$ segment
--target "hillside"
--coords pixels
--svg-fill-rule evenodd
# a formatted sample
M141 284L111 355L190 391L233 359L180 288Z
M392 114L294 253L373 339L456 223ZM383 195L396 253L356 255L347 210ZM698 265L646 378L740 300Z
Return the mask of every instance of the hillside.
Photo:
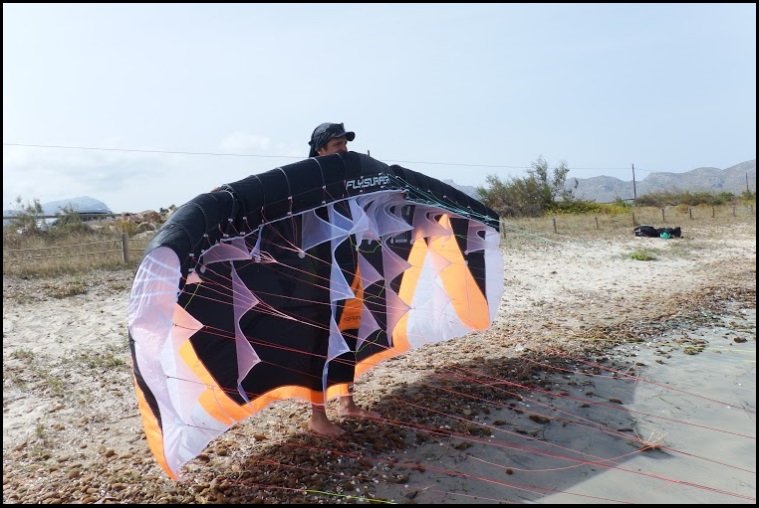
M747 178L748 186L752 192L756 192L756 159L740 163L725 169L710 167L700 167L684 173L657 172L651 173L644 178L637 181L637 193L639 197L646 194L661 192L728 192L738 195L747 190ZM574 194L576 198L600 202L609 202L619 199L633 199L633 180L625 181L611 176L600 176L585 179L567 178L567 188L574 189Z

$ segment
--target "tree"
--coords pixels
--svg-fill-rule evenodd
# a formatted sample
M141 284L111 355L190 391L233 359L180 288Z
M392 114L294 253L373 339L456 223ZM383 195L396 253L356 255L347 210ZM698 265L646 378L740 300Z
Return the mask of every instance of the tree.
M541 191L541 200L547 209L559 200L570 201L573 199L573 190L565 189L566 181L566 176L569 170L565 161L561 161L558 166L554 167L552 177L549 177L549 170L548 163L541 157L531 164L531 169L527 170L530 176L538 181ZM578 182L575 185L576 188Z
M505 182L495 175L487 175L486 180L486 187L478 187L477 191L482 202L504 216L538 216L555 207L559 201L569 202L573 201L573 191L565 188L567 175L569 171L566 162L562 161L551 171L547 162L540 156L531 166L526 177L513 178Z

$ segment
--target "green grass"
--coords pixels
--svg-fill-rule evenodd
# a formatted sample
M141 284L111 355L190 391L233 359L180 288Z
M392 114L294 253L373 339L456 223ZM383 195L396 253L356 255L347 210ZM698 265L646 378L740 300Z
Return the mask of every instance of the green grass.
M658 259L651 251L644 249L638 249L630 254L629 257L634 260L643 261L652 261Z

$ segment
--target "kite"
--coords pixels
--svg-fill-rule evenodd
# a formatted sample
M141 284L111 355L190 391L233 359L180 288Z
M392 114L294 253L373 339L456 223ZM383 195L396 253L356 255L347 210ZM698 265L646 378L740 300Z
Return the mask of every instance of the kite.
M488 328L494 319L504 290L498 215L483 204L447 184L400 166L389 166L366 155L350 152L307 159L227 184L216 191L199 195L178 209L158 231L147 248L134 279L128 309L128 326L133 365L133 380L148 444L158 463L171 478L178 479L182 465L196 457L216 437L275 401L296 398L318 404L347 393L354 378L382 361L419 347Z

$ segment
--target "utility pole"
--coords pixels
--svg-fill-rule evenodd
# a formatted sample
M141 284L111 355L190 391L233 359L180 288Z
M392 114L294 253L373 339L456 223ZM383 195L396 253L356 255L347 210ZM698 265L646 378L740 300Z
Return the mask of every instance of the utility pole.
M746 182L747 190L747 194L750 194L749 181L748 177L748 173L746 171L745 177L746 175Z
M634 197L633 200L633 204L635 204L637 200L637 195L636 182L634 164L633 162L632 167L633 189L633 193Z

